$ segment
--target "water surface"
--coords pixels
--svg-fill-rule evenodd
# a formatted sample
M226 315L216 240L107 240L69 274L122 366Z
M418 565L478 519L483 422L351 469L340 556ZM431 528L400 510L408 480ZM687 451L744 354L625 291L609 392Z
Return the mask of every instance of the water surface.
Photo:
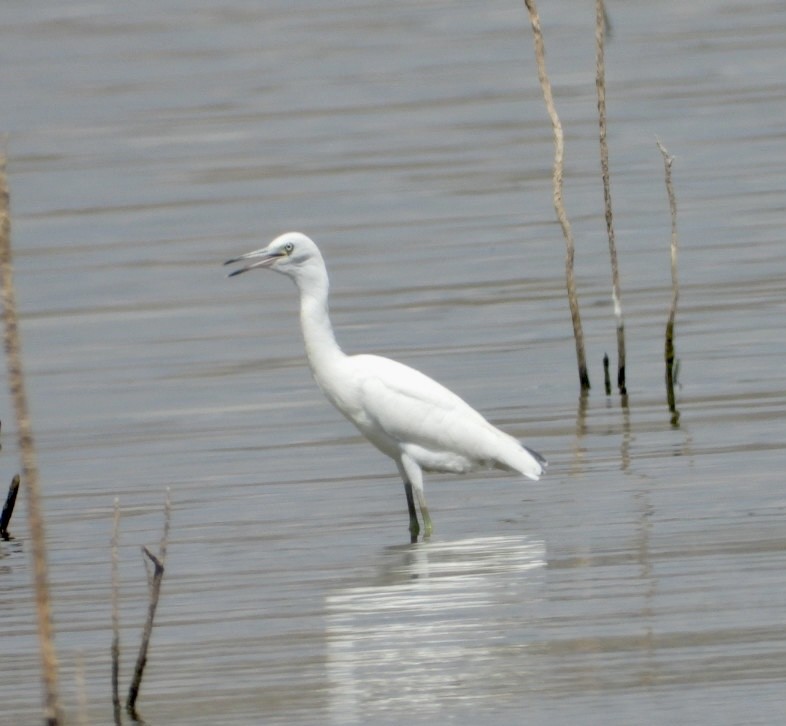
M785 11L777 4L631 2L611 7L612 35L607 51L609 143L628 350L629 400L602 395L601 356L616 349L597 153L592 3L567 0L541 7L549 68L567 140L565 199L577 242L576 264L593 391L580 402L563 276L564 245L551 206L551 137L534 67L531 32L521 3L254 3L163 0L153 11L109 3L6 3L0 13L0 129L7 132L16 269L27 374L43 482L63 704L75 720L77 662L82 659L90 723L110 722L109 540L113 499L119 496L123 512L121 541L123 684L128 683L147 601L139 546L159 542L165 487L175 502L167 571L139 710L150 724L477 723L607 724L654 723L772 724L782 719L786 674L784 493L784 258L782 246L786 102ZM263 273L226 281L220 262L298 228L320 242L331 270L333 319L344 348L394 356L433 375L551 460L548 476L537 485L502 475L431 476L426 486L436 528L431 542L408 545L406 506L395 469L324 402L305 367L291 283ZM12 522L13 543L0 543L0 626L4 658L1 724L36 723L40 700L24 506ZM671 427L663 381L663 334L670 294L668 209L656 133L673 154L681 242L678 335L680 426ZM17 470L11 409L4 389L0 395L5 480Z

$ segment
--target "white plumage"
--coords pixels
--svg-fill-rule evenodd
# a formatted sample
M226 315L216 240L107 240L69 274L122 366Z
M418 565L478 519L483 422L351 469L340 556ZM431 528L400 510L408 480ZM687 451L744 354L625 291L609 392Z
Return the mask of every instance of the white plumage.
M335 340L328 314L328 276L323 258L316 244L303 234L293 232L279 236L266 247L230 260L225 264L247 261L246 265L232 272L230 277L255 268L267 268L291 277L299 289L301 302L300 317L306 352L314 378L328 399L369 441L395 461L405 485L413 540L419 533L415 497L419 506L426 536L431 535L432 525L424 493L422 471L463 473L483 468L494 468L520 473L537 481L546 466L545 459L490 423L458 396L419 371L387 358L374 355L345 355Z

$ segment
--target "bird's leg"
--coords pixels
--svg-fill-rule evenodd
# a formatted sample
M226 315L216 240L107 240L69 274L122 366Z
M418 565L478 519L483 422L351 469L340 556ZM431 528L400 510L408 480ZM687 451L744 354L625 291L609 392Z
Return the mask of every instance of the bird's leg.
M424 492L422 471L419 465L407 455L403 453L399 466L402 477L405 483L410 517L410 531L415 538L419 530L414 501L416 497L424 527L423 534L424 538L430 537L433 529Z
M412 543L416 542L419 532L419 525L417 517L413 493L413 488L411 483L405 479L404 484L408 507L410 522L409 528L412 539Z
M425 540L431 536L433 528L427 505L423 488L418 488L414 489L418 499L419 507L424 527L424 531L423 535Z
M420 531L420 527L417 516L414 491L421 490L417 497L420 504L422 489L422 474L417 464L406 455L402 455L396 462L401 477L403 481L406 495L410 522L409 529L411 536L411 543L416 543Z

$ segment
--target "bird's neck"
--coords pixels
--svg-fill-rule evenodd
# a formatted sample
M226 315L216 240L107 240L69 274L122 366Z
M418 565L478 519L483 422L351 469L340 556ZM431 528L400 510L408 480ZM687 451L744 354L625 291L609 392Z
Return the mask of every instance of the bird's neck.
M321 284L313 287L307 292L301 291L301 304L300 315L301 325L307 357L314 376L320 384L323 376L333 365L345 357L336 341L329 317L328 300L328 285L326 280Z

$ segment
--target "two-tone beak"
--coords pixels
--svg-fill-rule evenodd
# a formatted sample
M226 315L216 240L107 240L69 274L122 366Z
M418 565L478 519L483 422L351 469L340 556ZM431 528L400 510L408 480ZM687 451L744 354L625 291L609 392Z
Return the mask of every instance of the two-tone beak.
M271 251L268 247L244 254L236 258L227 260L223 265L227 265L248 260L254 260L251 264L246 265L229 273L228 278L256 268L268 268L272 266L279 257L283 256L281 252Z

